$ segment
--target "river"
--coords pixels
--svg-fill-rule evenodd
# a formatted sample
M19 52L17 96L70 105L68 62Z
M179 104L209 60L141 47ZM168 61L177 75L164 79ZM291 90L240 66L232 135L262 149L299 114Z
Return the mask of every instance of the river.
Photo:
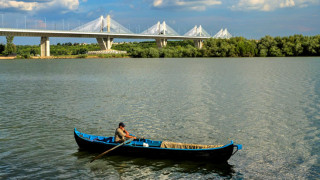
M224 178L241 179L320 179L320 57L295 57L293 58L192 58L170 59L120 59L4 60L0 60L0 179L86 179L90 178L117 179L216 179ZM73 136L74 128L86 133L113 137L115 129L120 121L125 122L127 131L150 139L202 144L225 144L233 140L244 147L239 151L224 165L216 165L206 162L179 161L168 159L152 159L122 156L106 156L92 163L88 163L96 154L79 151Z

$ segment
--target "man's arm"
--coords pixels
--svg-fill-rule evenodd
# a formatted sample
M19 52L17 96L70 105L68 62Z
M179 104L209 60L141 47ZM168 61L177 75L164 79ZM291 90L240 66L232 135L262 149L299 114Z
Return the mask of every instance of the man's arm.
M136 137L132 136L130 136L129 132L124 129L125 135L126 133L125 137L130 138L136 139Z
M130 135L128 131L124 129L124 131L126 135Z

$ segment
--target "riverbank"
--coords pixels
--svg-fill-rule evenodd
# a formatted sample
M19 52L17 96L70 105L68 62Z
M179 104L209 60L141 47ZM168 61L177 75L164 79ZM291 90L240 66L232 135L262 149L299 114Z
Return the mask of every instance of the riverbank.
M15 56L0 56L0 60L4 60L15 59L17 57Z
M0 56L0 60L5 60L22 59L89 59L106 58L131 58L129 55L125 54L108 54L90 55L85 54L81 55L69 55L51 56L46 57L34 56L23 57L21 56Z

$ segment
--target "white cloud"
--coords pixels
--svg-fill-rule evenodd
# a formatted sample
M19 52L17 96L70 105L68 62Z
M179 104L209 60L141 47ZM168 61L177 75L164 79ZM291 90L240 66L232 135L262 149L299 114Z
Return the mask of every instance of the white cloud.
M176 9L183 9L200 11L204 11L209 6L219 5L223 3L219 0L153 0L153 6L154 8L163 9L171 8L171 9L175 8Z
M17 1L13 1L9 0L9 1L4 0L0 0L0 9L5 9L9 8L16 9L24 11L30 11L34 9L36 7L37 3L35 2L29 2Z
M300 8L305 7L316 4L320 4L320 0L224 0L226 1L218 0L149 0L152 1L152 7L159 9L181 9L188 10L205 11L208 7L218 5L224 4L229 7L233 10L248 11L272 11L281 8L299 7Z
M153 5L155 7L161 6L163 4L163 0L154 0Z
M72 10L70 11L78 9L79 5L79 0L53 0L47 5L52 6L54 6L60 8L64 8L66 10Z
M237 4L231 6L231 9L236 10L247 10L266 11L270 11L281 8L298 7L306 7L312 4L320 4L320 0L239 0Z
M286 0L285 2L281 2L280 4L280 8L288 7L292 7L296 5L295 4L294 0Z
M62 11L70 11L78 9L79 5L79 0L28 0L24 1L18 0L0 0L0 10L2 9L16 11L26 11L30 12L34 11L43 10L54 8L56 8Z

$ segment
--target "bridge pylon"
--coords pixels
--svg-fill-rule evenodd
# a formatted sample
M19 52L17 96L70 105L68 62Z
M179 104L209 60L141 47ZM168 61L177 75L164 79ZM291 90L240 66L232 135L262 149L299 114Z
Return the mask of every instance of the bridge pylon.
M197 24L196 26L193 27L195 28L193 28L186 33L185 32L184 36L188 36L201 37L211 37L209 33L208 33L203 29L201 25L200 24L198 28Z
M41 57L46 57L50 56L50 44L49 37L41 37L40 43L41 53Z
M164 20L162 24L161 25L159 21L157 24L158 30L158 34L161 35L166 35L166 32L167 30L165 21ZM163 38L158 38L156 39L156 43L159 49L160 48L166 47L167 43L167 39Z
M107 15L107 19L106 17L107 23L107 32L110 33L111 21L110 15Z
M196 26L186 33L184 36L199 37L210 37L210 35L203 29L201 25L200 24L198 28L197 24ZM203 40L194 40L195 47L199 49L201 49L203 45Z
M156 43L159 49L160 48L166 47L167 43L167 39L158 38L156 39Z
M106 37L108 38L96 38L99 45L102 51L103 50L110 50L112 46L113 42L113 38L112 38L109 36Z
M219 39L217 38L224 39L229 39L233 36L227 31L229 30L225 29L222 28L218 33L213 36L213 38Z
M165 21L164 20L162 24L158 20L157 24L154 25L149 28L141 33L141 34L146 35L153 35L160 36L158 35L171 36L179 36L179 34L172 29L172 28L167 25ZM167 38L162 38L159 37L155 38L158 47L161 48L165 47L167 44Z
M195 47L199 49L201 49L203 46L203 40L194 40Z

